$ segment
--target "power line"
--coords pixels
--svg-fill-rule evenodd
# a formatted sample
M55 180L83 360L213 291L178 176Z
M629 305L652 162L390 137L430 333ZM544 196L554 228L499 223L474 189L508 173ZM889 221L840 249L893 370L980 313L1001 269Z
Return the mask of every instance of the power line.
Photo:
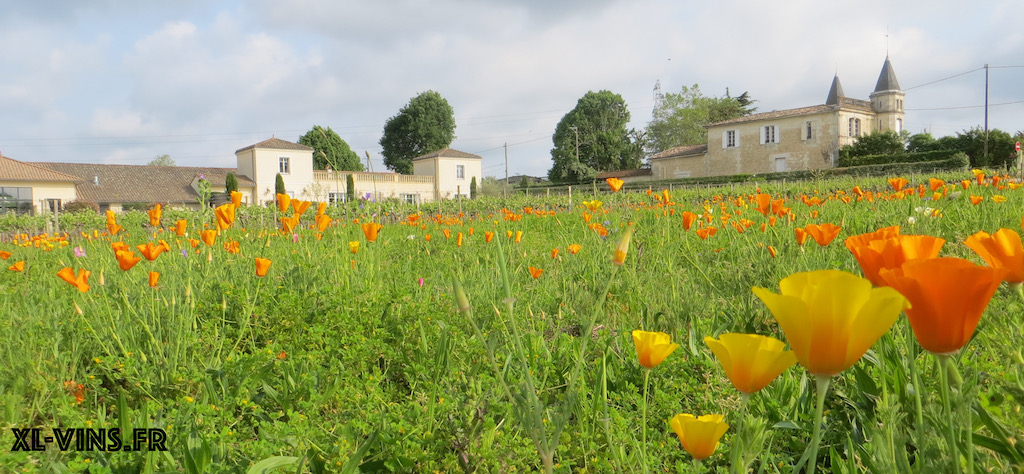
M951 107L929 108L909 108L904 110L911 111L924 111L947 110L965 109L982 108L986 106L982 105L973 105L971 106L957 106ZM1024 103L1024 100L1020 101L1016 101L994 104L989 104L989 107L993 107L1007 105L1017 104Z
M980 67L975 69L951 76L933 81L915 86L903 89L904 92L914 89L934 84L965 75L974 72L980 71L984 69L984 67Z

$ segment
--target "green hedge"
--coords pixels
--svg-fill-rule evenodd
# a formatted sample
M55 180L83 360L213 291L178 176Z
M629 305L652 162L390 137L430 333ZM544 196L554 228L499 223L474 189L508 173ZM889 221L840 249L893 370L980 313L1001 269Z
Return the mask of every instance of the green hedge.
M957 152L954 150L937 150L925 152L896 154L869 155L848 157L840 157L838 165L841 167L846 167L889 164L925 162L938 161L950 159Z

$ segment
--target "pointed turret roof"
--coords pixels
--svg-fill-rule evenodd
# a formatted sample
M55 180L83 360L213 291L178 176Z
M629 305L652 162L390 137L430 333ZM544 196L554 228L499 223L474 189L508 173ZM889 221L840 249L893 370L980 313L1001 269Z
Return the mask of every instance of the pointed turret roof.
M835 75L828 94L828 97L825 103L827 105L839 105L839 97L845 97L838 75Z
M880 92L892 90L900 90L900 88L889 57L887 56L875 87L874 92Z

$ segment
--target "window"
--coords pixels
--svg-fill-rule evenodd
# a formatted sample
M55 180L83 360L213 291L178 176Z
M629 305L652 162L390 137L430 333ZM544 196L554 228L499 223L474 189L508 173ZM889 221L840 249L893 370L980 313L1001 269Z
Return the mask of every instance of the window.
M861 132L861 120L858 118L849 118L849 136L856 137L860 136Z
M12 212L16 214L25 214L32 213L33 209L32 198L32 188L28 187L0 187L0 213Z
M809 139L808 140L813 138L813 133L812 122L808 121L805 125L805 139Z
M456 179L460 180L465 179L465 166L463 165L456 165Z
M761 144L779 143L779 136L777 126L772 125L762 127Z
M733 148L738 146L737 139L737 134L735 130L729 130L724 133L723 148Z
M279 173L284 174L290 174L290 157L279 157Z
M414 193L410 193L408 194L400 194L399 199L403 202L407 204L416 204L418 199L418 195Z
M895 130L897 133L901 133L903 129L903 119L897 117L896 122L896 130Z
M328 192L328 205L334 205L344 203L346 199L346 193L340 192Z

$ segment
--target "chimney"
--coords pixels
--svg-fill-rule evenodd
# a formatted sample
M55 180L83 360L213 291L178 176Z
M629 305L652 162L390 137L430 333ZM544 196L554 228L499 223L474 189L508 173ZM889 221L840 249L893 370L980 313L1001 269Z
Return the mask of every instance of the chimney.
M94 175L93 181L94 185L100 185L99 179L98 175Z

